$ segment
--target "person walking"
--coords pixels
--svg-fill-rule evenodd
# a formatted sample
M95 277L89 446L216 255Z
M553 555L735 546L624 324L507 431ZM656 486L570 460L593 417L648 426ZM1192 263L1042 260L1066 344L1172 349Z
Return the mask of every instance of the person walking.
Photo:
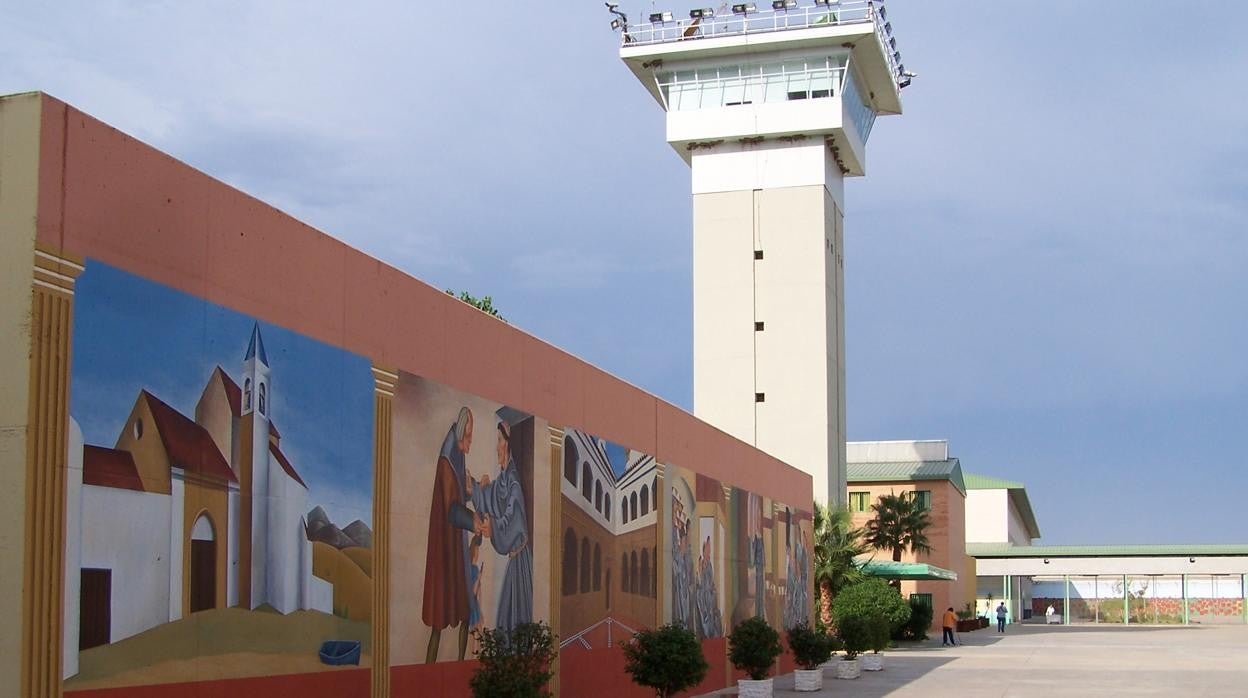
M942 646L951 646L956 645L954 631L956 624L957 618L953 608L949 607L943 615L942 622L943 629L942 642Z
M1008 612L1004 603L1002 601L996 610L996 614L998 625L998 633L1005 633L1005 626Z

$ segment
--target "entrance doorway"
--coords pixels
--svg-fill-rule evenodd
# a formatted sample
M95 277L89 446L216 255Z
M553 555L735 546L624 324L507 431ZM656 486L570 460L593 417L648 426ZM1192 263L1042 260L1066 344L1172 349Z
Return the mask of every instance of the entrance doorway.
M79 650L85 650L110 643L111 614L111 569L94 569L82 568L80 578L80 611Z
M190 613L214 608L216 596L216 560L215 533L210 519L207 514L203 514L196 520L192 533L190 552Z

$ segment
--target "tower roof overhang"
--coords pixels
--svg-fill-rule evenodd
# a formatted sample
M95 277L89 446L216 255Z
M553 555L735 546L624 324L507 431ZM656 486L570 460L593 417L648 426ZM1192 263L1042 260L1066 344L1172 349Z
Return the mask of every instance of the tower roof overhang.
M902 109L897 78L892 72L885 47L873 21L866 20L859 22L757 33L746 33L643 44L624 44L620 51L621 58L654 99L664 105L654 74L666 62L761 55L784 51L838 47L850 49L851 60L863 77L876 110L880 115L901 114Z

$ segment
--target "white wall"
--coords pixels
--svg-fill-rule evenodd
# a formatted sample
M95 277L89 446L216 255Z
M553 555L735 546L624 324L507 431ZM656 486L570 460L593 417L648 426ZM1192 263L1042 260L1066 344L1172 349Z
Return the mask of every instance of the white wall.
M1034 576L1068 575L1106 575L1221 574L1248 574L1248 557L1195 557L1195 562L1189 562L1188 556L1168 557L1152 556L1130 557L1050 558L1046 565L1041 551L1036 558L1009 558L977 559L977 574L989 576L1008 574Z
M1032 545L1032 539L1020 513L1014 504L1013 499L1009 497L1007 491L1008 523L1008 542L1015 545L1028 546Z
M177 620L182 617L183 605L182 592L183 588L184 540L185 492L184 471L174 467L171 471L171 490L169 508L169 544L167 548L169 564L168 589L168 621Z
M929 461L948 460L948 440L898 440L896 441L868 441L848 442L846 446L848 463L875 463Z
M63 614L63 679L77 674L79 669L78 652L80 633L81 538L83 455L84 442L81 430L76 420L70 418L69 423L66 483L65 571Z
M239 564L240 554L239 536L240 518L240 496L237 484L231 484L227 500L227 538L226 603L227 607L236 607L239 602L239 578L240 568Z
M968 490L965 502L966 532L966 543L1002 543L1009 542L1008 520L1009 512L1008 491L1003 489L992 490Z
M269 491L268 520L264 534L267 539L266 551L267 587L267 602L282 614L299 610L301 593L305 583L302 577L305 556L310 557L302 548L308 545L301 521L307 509L307 492L305 488L288 476L278 463L272 461L269 476Z
M82 567L111 569L111 642L116 642L170 620L170 496L88 485L82 488Z

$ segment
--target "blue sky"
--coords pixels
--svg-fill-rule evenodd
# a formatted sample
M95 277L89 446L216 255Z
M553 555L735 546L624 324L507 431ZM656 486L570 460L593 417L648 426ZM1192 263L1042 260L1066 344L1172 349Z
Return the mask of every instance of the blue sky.
M212 371L220 365L240 386L243 361L255 320L231 310L195 298L90 259L76 286L71 414L81 425L86 443L112 447L142 388L194 420L195 406ZM340 528L357 519L371 521L373 410L373 388L369 360L263 322L260 326L271 370L271 418L281 434L281 447L309 488L309 506L322 505Z
M904 93L906 115L879 120L869 143L868 176L847 183L846 251L848 428L851 439L948 438L967 470L1025 481L1048 543L1245 542L1239 509L1248 474L1241 433L1248 422L1248 274L1248 100L1240 88L1248 71L1248 6L1228 1L1156 5L1130 1L954 4L895 0L887 2L905 64L920 75ZM114 2L84 4L8 3L0 29L0 92L42 89L433 284L492 295L511 322L683 407L691 403L691 252L688 168L663 141L663 114L621 63L601 2L458 6L451 13L420 3L347 4ZM639 18L652 4L633 0L623 6Z

